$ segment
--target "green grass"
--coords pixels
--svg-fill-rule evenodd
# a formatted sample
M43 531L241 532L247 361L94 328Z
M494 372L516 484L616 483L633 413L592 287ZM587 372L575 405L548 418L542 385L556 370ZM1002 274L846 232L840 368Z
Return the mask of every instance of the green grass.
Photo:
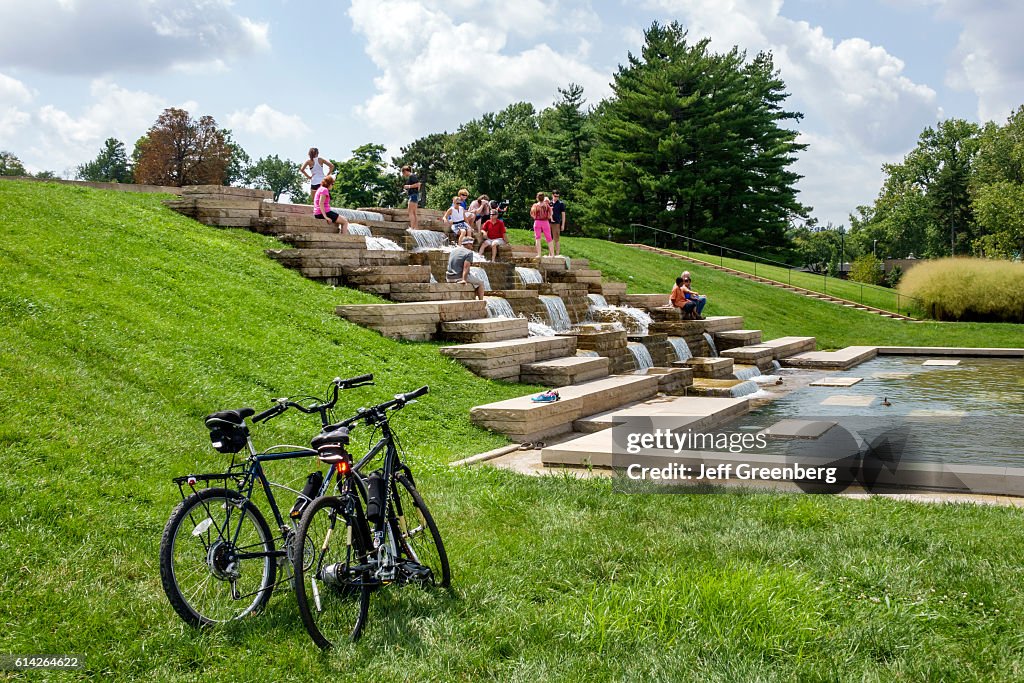
M392 343L333 316L337 303L374 301L373 297L306 281L261 254L275 242L246 232L208 229L162 209L158 197L98 192L63 186L0 181L0 446L0 589L3 601L0 653L81 653L94 680L669 680L1009 680L1024 677L1020 586L1024 577L1023 513L1014 509L758 494L630 496L613 493L607 481L528 477L488 468L449 470L446 462L503 442L468 423L468 406L525 391L475 377L437 354L435 345ZM157 554L161 530L178 496L169 478L189 471L221 469L226 458L211 450L200 418L211 410L245 404L266 405L267 397L319 389L332 376L375 371L380 385L344 397L349 409L428 382L433 393L399 415L398 428L413 452L412 463L448 544L455 586L449 594L393 589L376 595L362 642L322 656L304 633L290 592L283 588L261 616L216 629L196 632L176 618L160 588ZM646 256L580 241L573 248L628 260L635 287L662 277ZM257 440L304 442L311 424L289 414L257 430Z
M569 257L585 258L608 278L627 283L629 293L666 292L666 297L683 269L691 271L694 289L708 296L709 302L704 315L742 315L748 329L761 329L766 339L792 335L816 336L819 349L831 349L854 345L962 346L967 347L1024 347L1024 325L1005 323L977 323L913 322L899 321L817 300L716 270L600 239L573 237L562 237L562 252ZM522 230L509 230L514 242L522 244L532 243L532 234Z

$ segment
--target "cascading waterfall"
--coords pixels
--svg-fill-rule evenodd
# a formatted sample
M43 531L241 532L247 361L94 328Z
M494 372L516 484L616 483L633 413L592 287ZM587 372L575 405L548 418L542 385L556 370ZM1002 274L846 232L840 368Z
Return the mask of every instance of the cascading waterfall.
M674 350L677 361L681 362L692 358L692 353L685 339L681 337L668 337L668 341Z
M348 230L349 234L354 235L359 235L367 237L372 236L371 229L367 226L356 223L349 223Z
M713 338L711 334L707 332L703 332L703 336L708 346L711 357L719 357L719 354Z
M451 245L446 234L438 231L413 229L406 230L413 238L416 245L414 251L421 251L442 249Z
M543 279L539 270L533 268L521 267L516 267L515 270L516 275L522 284L543 284Z
M653 367L654 363L650 352L644 344L637 342L627 342L627 348L633 357L636 368L636 373L641 373L646 371L646 369Z
M530 337L543 336L545 337L556 336L557 332L550 326L543 322L535 316L532 316L528 322L528 332Z
M487 318L499 318L501 317L512 318L516 317L510 303L505 298L499 297L490 297L485 297L487 313Z
M733 376L738 380L754 380L756 383L756 378L761 377L761 372L757 366L748 366L734 371Z
M757 393L761 391L757 383L749 380L747 380L733 386L730 390L730 397L737 397L749 396Z
M637 331L643 335L648 335L649 326L655 321L647 312L637 308L627 306L617 307L623 313L630 319L631 323L626 326Z
M400 251L405 251L402 247L393 241L387 238L371 236L365 237L366 245L366 249L371 250Z
M485 291L490 291L491 288L487 272L482 267L473 266L470 270L470 274L481 280Z
M571 327L571 321L566 307L564 302L560 297L553 295L541 295L539 298L546 308L551 327L558 331L568 331Z
M599 294L592 293L587 295L590 302L590 308L607 308L609 305L607 301L603 295Z
M373 221L380 222L384 221L384 217L381 213L340 208L335 207L334 210L351 222L352 221Z

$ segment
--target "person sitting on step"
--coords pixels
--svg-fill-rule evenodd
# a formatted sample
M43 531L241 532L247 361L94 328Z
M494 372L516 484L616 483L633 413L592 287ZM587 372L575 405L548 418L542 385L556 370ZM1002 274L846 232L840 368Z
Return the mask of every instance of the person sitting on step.
M691 288L691 276L689 271L685 271L680 275L683 282L682 289L686 300L696 303L695 319L700 320L704 320L705 318L702 313L707 303L707 297L697 292Z
M464 235L472 238L472 233L467 221L467 210L461 202L460 195L455 195L452 200L452 204L445 213L442 220L451 228L456 245L462 244Z
M684 278L678 277L670 295L670 302L673 307L682 309L681 316L683 320L691 320L695 319L696 302L687 300L684 291Z
M476 297L480 300L484 300L484 286L483 281L471 272L474 257L473 246L474 242L472 236L467 235L461 238L460 244L450 253L446 273L446 282L451 283L468 283L475 287Z
M322 181L314 196L314 218L319 219L325 219L337 226L341 234L349 234L348 228L349 224L348 220L337 212L332 210L330 206L330 189L334 183L334 176L327 175Z

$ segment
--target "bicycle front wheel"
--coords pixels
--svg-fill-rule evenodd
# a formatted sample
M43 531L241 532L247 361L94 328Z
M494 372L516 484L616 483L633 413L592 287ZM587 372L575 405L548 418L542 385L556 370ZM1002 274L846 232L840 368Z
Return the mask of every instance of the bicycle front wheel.
M370 590L366 581L367 552L369 545L365 532L354 507L359 503L335 496L325 496L316 499L307 506L296 534L294 547L303 549L294 559L294 587L303 624L314 642L322 649L328 649L343 642L359 640L367 616Z
M242 618L262 610L271 597L277 571L272 533L259 510L236 492L225 489L206 489L190 496L178 505L165 526L160 546L160 568L163 587L174 610L189 624L200 627Z
M406 474L400 474L396 477L394 486L395 532L399 542L400 552L409 560L430 570L429 575L414 573L417 581L427 585L433 585L445 588L449 587L451 580L449 564L445 548L436 524L421 495Z

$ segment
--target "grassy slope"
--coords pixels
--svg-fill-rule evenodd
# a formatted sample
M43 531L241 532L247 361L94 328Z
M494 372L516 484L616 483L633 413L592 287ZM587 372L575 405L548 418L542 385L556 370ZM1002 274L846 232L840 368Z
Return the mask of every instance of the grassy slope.
M858 344L986 347L1024 347L1024 325L975 323L901 322L811 299L774 287L667 257L599 239L569 237L562 240L563 253L571 257L586 258L607 277L628 283L630 293L670 292L676 278L684 268L692 272L694 288L710 297L706 315L743 315L747 328L763 330L766 338L794 335L816 336L820 350ZM524 244L532 241L532 235L522 230L512 230L513 241Z
M478 379L438 357L432 345L393 343L334 318L332 305L372 298L307 282L261 255L271 241L245 232L206 229L161 209L155 197L0 182L0 407L0 530L0 589L4 596L0 653L80 652L95 679L204 680L221 679L444 680L492 677L504 680L673 678L682 680L1003 679L1024 676L1019 620L1024 560L1019 510L772 495L628 496L611 494L607 482L525 477L486 468L448 472L442 463L501 442L468 424L467 406L523 391ZM401 428L453 559L455 588L449 595L390 590L376 596L362 643L322 657L307 639L286 589L259 618L199 633L180 623L162 595L156 556L161 529L178 495L168 480L179 472L222 468L225 459L210 449L199 418L208 411L317 387L334 374L376 371L382 386L347 400L351 406L429 381L433 394L401 417ZM309 425L287 415L265 428L270 437L302 442Z

